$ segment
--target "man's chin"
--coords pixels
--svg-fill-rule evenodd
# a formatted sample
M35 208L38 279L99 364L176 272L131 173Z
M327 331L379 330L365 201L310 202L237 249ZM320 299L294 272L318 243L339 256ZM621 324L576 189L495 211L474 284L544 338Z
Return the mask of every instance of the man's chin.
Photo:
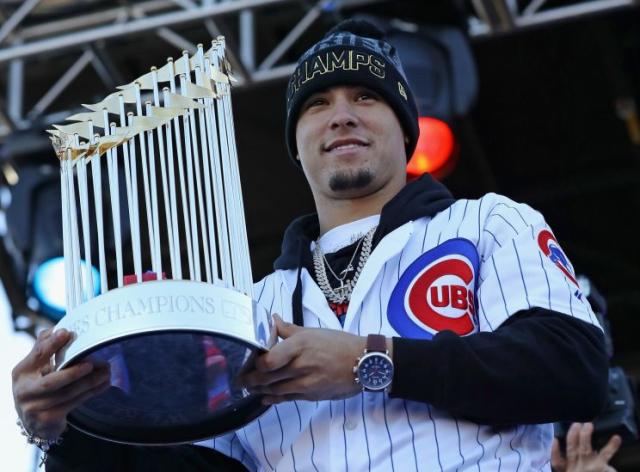
M361 191L365 190L373 183L374 177L372 172L368 169L358 169L356 170L348 170L338 171L331 175L329 182L329 188L334 192L344 194L358 193Z

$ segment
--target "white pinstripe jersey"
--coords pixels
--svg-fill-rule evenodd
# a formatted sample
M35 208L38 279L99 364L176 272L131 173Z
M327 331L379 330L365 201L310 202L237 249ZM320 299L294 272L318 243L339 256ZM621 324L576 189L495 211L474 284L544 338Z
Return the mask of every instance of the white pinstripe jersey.
M432 218L423 218L407 223L385 236L371 254L354 289L343 328L339 323L313 278L305 269L302 274L304 326L343 330L363 336L372 333L429 338L441 329L451 329L462 335L494 330L512 314L533 307L541 307L564 313L597 324L594 314L579 290L571 267L540 213L496 194L489 194L478 200L460 200ZM386 394L362 393L348 399L318 402L296 401L273 406L261 417L233 434L203 443L242 461L251 469L293 471L451 471L455 470L508 471L548 470L553 425L526 425L496 432L489 427L454 418L428 404L389 398ZM287 322L292 318L291 299L296 283L296 270L274 272L256 285L255 297L273 313L280 313Z

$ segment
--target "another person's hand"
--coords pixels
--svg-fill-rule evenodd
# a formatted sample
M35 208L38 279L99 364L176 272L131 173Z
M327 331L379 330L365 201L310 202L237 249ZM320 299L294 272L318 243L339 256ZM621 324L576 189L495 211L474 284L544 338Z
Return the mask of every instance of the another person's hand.
M109 387L110 375L108 366L95 367L91 362L82 362L57 372L55 372L51 363L51 357L70 341L72 334L65 330L60 330L55 333L50 328L39 335L32 349L26 357L15 366L12 372L12 386L15 405L19 417L28 432L43 439L57 439L66 427L66 417L70 411L88 399Z
M593 431L593 423L573 423L567 432L566 441L566 457L562 455L558 440L554 438L551 457L551 463L552 467L555 472L615 472L614 468L608 464L619 448L622 442L620 436L616 435L612 436L604 447L599 451L593 451L591 443L591 439Z
M366 343L366 338L336 330L317 328L304 328L282 321L278 315L273 315L277 333L283 340L275 345L269 352L259 357L256 362L256 368L242 377L239 381L252 392L266 395L262 401L266 404L273 404L293 400L319 400L343 398L351 396L361 391L361 387L355 383L353 369L357 357L362 356Z

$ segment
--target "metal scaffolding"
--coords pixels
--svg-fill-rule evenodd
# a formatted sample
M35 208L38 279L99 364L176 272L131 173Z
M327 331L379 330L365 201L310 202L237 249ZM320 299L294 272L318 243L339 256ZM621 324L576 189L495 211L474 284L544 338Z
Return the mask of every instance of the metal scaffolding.
M36 123L46 124L56 120L68 110L53 111L56 100L71 87L76 86L84 70L91 69L108 90L131 79L114 58L125 50L124 41L137 41L136 48L158 38L176 51L182 50L195 51L196 45L183 30L199 28L212 38L224 32L229 37L230 59L241 86L255 86L268 81L283 79L292 72L294 65L283 60L291 47L304 36L324 13L383 2L379 0L126 0L117 3L100 0L25 0L21 2L7 2L0 10L0 86L5 87L0 102L0 139L17 129L28 129ZM638 5L640 0L584 0L560 7L552 7L544 0L469 0L468 32L472 38L485 38L519 31L528 28L612 10ZM70 65L60 74L46 74L51 84L34 99L31 83L35 78L42 81L43 77L34 77L30 64L50 57L65 58ZM273 11L287 14L286 33L273 31ZM268 51L257 52L264 36L278 39Z

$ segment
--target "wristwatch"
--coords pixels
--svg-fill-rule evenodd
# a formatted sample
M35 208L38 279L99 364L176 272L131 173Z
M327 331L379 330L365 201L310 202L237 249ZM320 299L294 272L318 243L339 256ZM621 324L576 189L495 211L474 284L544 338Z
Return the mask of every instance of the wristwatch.
M357 358L353 371L355 375L355 382L362 386L363 390L372 392L385 391L391 385L393 377L394 369L393 362L388 353L386 345L386 337L382 335L370 334L367 338L366 347L362 357Z

